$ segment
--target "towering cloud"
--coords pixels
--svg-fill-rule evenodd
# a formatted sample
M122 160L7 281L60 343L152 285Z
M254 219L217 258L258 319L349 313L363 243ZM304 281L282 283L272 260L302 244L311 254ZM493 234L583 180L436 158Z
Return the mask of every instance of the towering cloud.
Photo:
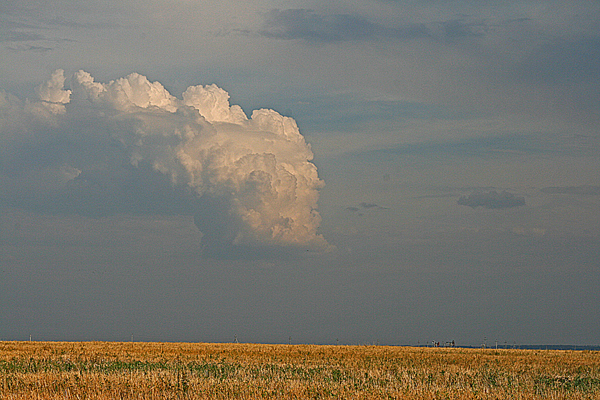
M2 161L0 176L4 189L0 189L0 201L18 204L20 193L36 199L30 207L64 208L66 203L83 212L94 207L104 207L105 212L134 210L133 204L153 203L150 209L154 211L180 209L194 213L196 224L203 234L204 246L214 249L294 246L302 248L323 249L328 243L316 232L321 220L317 210L318 191L323 185L312 162L313 154L293 119L267 109L255 110L249 119L238 105L229 105L229 93L214 85L189 87L180 99L173 96L160 84L136 73L107 83L97 83L89 73L80 70L71 77L69 90L64 87L66 81L63 70L58 70L36 90L39 102L23 102L5 93L0 93L0 139L9 156ZM135 194L144 197L143 201L135 200Z

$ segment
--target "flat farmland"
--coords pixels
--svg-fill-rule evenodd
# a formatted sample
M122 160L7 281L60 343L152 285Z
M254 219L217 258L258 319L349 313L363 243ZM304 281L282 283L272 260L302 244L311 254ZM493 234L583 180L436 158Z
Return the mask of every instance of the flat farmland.
M600 399L600 352L593 351L477 349L370 346L273 345L253 344L67 342L0 342L0 399L334 399Z

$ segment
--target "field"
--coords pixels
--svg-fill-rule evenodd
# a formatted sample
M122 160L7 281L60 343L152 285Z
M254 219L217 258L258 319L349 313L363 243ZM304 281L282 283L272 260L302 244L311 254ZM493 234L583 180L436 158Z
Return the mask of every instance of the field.
M600 351L510 350L368 346L271 345L247 344L155 343L68 342L0 342L0 399L278 399L594 399L600 399Z

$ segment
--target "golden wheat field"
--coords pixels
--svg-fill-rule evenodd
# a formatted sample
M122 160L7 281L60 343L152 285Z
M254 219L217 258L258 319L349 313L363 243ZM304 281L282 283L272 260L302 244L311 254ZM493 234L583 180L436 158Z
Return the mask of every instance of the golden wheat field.
M508 350L406 347L176 343L53 342L0 342L0 399L339 399L600 399L600 352L588 351L529 350Z

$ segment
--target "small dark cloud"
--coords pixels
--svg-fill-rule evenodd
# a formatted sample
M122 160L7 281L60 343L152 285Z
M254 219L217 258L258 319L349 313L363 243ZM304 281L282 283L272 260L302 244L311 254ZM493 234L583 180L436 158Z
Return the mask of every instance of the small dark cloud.
M390 208L380 206L374 203L365 202L361 202L358 207L352 206L345 209L352 212L359 212L363 210L370 210L368 209L377 210L387 210ZM358 214L361 215L363 214Z
M44 53L52 50L55 48L43 46L25 45L18 45L16 46L11 46L10 45L9 50L16 52L27 52L40 53Z
M468 206L474 208L482 206L487 209L500 209L511 208L525 205L525 198L521 196L516 196L508 192L504 191L500 193L494 190L486 193L476 193L466 196L461 196L456 204Z
M429 32L423 24L411 24L390 28L370 21L366 18L361 16L345 14L326 15L318 14L312 10L304 9L289 9L283 10L275 9L265 14L264 26L257 34L267 37L286 40L301 39L313 42L331 42L350 41L371 40L389 38L402 39L409 39L426 36Z
M0 41L5 42L18 42L33 41L46 40L45 36L35 33L28 32L10 31L5 32L0 32Z
M600 186L586 185L582 185L580 186L571 186L551 187L547 187L540 190L544 193L555 194L560 194L583 195L600 195Z
M17 29L12 30L0 31L0 42L4 42L8 44L7 48L12 51L19 52L32 52L43 53L54 49L57 43L71 42L75 41L71 39L52 37L48 37L38 33L24 31Z
M374 203L361 202L360 205L362 208L367 209L371 209L384 210L388 209L388 208L380 206Z

